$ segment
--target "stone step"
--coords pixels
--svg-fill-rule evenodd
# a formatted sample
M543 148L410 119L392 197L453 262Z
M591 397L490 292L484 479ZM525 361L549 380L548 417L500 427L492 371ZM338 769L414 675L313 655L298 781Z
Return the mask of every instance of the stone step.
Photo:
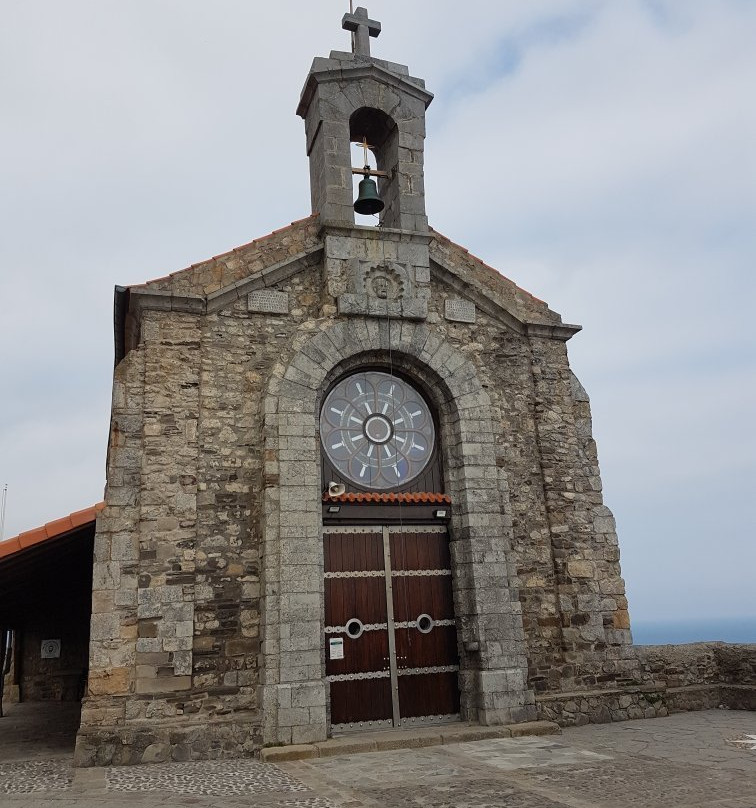
M260 756L263 761L271 763L365 753L369 752L415 748L499 738L560 734L562 729L555 723L548 721L535 721L511 725L497 726L485 726L459 723L432 727L400 729L346 734L320 742L309 744L267 747L261 750Z

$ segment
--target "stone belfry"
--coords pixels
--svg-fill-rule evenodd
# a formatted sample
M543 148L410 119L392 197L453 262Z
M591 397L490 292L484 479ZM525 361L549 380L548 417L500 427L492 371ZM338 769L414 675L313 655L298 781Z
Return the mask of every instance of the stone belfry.
M323 221L347 225L354 225L351 143L362 143L365 137L375 155L378 170L389 175L379 181L379 190L385 206L380 218L381 227L420 232L428 231L424 197L423 168L425 128L425 111L434 96L425 89L425 81L410 76L407 67L370 57L370 37L380 34L380 23L368 19L366 9L358 8L355 13L344 16L343 27L353 31L354 53L332 52L330 58L315 58L296 112L304 118L310 167L313 211L319 213Z
M551 717L566 723L615 717L617 697L637 676L613 517L603 503L588 397L568 365L566 342L579 331L542 302L427 225L423 177L425 111L433 97L406 67L371 56L370 43L381 27L361 8L343 18L353 49L314 60L299 101L310 165L313 215L229 252L145 284L116 288L114 381L105 506L98 518L95 544L89 678L75 756L80 766L254 754L265 745L317 743L338 732L454 722L500 725ZM380 226L364 226L354 213L366 199ZM364 155L354 167L353 144L363 145ZM354 203L354 176L366 183Z
M332 52L329 58L315 58L302 93L297 112L305 121L306 143L310 164L312 208L324 226L326 281L329 293L338 301L339 314L400 315L420 320L426 317L430 277L428 244L430 239L425 203L423 163L424 159L425 111L433 98L422 79L410 77L408 67L370 57L370 37L380 34L380 23L369 19L366 9L359 7L354 14L346 14L341 25L353 33L353 53ZM380 232L355 227L352 156L351 144L369 143L379 172L378 191L385 206L379 215ZM385 298L368 294L371 283L387 286Z

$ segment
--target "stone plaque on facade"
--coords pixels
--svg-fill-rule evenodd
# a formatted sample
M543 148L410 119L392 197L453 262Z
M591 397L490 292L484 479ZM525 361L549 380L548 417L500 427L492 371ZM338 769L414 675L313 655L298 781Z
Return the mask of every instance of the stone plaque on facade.
M475 304L467 300L457 298L455 299L447 299L445 302L445 318L450 321L469 323L476 323L476 309Z
M248 298L248 310L251 312L281 314L289 314L289 296L287 292L261 290L249 293Z
M61 652L61 639L49 639L47 640L43 640L41 644L41 659L55 659L60 658Z

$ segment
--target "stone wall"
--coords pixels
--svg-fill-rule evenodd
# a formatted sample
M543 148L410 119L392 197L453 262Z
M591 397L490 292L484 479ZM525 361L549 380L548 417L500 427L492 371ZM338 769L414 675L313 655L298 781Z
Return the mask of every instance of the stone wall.
M69 614L58 616L51 614L45 616L44 627L32 624L24 628L21 646L19 692L21 700L25 702L50 701L80 701L84 691L87 667L88 639L82 628L86 620L86 615L78 615L72 620ZM60 658L41 659L42 641L57 638L61 641Z
M541 694L537 697L538 717L544 720L553 720L563 726L578 726L586 724L665 716L677 712L718 708L756 710L756 645L737 645L718 642L676 645L638 646L634 648L639 663L640 679L618 688L570 693Z
M78 765L245 754L267 742L319 741L327 731L323 676L318 403L333 378L366 362L403 369L425 387L439 412L447 491L454 497L452 541L460 632L462 705L465 718L492 724L534 717L534 692L541 696L620 687L639 676L632 650L613 518L603 502L587 397L569 369L565 341L575 331L539 301L440 236L326 228L320 258L311 218L245 248L131 292L134 345L115 370L106 506L97 521L89 678L76 757ZM392 301L369 299L364 280L375 264L389 273L416 304L406 311ZM271 311L248 299L247 287L260 283L277 294ZM463 301L465 318L453 315Z
M637 650L645 682L662 692L670 712L704 709L722 706L732 709L756 709L756 645L741 645L717 642L676 645L639 646Z

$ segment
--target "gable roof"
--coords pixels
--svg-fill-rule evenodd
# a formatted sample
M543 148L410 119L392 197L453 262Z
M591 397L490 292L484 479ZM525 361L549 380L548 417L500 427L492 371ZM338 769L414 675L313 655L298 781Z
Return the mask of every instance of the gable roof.
M132 346L127 345L127 318L131 313L138 319L142 309L185 312L197 314L214 312L226 307L252 291L274 287L298 272L319 262L323 251L322 223L318 214L313 214L251 242L163 277L129 287L116 287L115 316L116 365ZM439 277L462 295L469 294L481 309L518 332L566 340L580 330L580 326L564 324L559 314L542 301L456 243L430 228L430 257Z

